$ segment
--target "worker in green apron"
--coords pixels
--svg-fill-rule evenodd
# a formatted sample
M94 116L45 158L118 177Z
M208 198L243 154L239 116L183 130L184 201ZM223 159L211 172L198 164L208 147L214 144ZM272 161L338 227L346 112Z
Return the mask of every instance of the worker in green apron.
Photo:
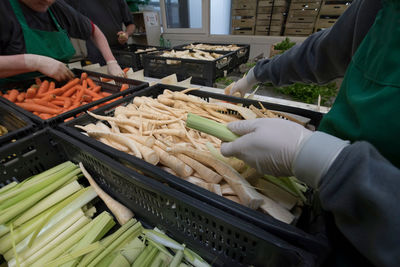
M107 66L110 74L115 75L122 75L123 73L111 52L107 42L104 36L98 28L90 20L79 13L62 1L19 0L8 0L0 2L0 24L0 78L8 78L1 81L4 82L24 79L39 75L37 71L57 80L65 80L73 77L72 72L63 64L68 62L76 52L69 39L70 35L75 38L87 40L91 38L99 48L107 62Z
M372 264L378 266L400 266L400 253L398 245L400 241L400 217L393 215L400 212L398 189L400 185L400 151L400 142L397 136L400 124L394 113L400 102L400 22L400 1L388 0L382 2L373 24L358 46L347 67L345 76L338 96L331 110L324 117L317 132L312 132L297 124L279 119L262 119L230 123L227 127L242 137L230 143L221 144L222 155L237 157L245 161L262 173L267 173L279 176L293 175L317 190L323 209L333 214L335 224L339 231L329 228L332 232L328 236L333 240L335 257L330 258L327 265L340 266L367 266ZM298 48L288 53L295 53L324 45L319 43L330 34L329 31L315 34L313 43L306 43L302 49ZM363 16L361 9L363 4L370 5L372 1L354 1L359 10L354 10L355 14ZM254 83L249 79L245 79L236 91L244 93L243 85L251 87ZM340 238L337 234L345 236L349 243L339 243ZM278 63L289 56L282 55L283 59L272 61L266 64ZM253 78L258 75L252 72ZM339 27L347 25L343 22ZM340 53L333 56L341 57ZM340 47L335 48L340 51Z

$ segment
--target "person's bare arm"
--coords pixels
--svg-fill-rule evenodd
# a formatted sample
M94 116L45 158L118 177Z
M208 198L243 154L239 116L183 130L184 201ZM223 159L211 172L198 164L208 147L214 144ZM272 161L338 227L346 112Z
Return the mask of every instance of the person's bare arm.
M100 29L94 24L94 29L92 34L91 39L100 51L107 64L108 73L111 75L118 76L125 76L125 75L115 58L111 51L110 47L106 38Z
M12 76L31 71L25 64L24 55L20 55L0 56L0 78L4 78Z
M61 62L56 60L49 57L39 55L29 54L17 54L19 55L0 56L0 78L5 78L24 73L38 71L46 75L59 81L64 80L70 79L73 77L73 73Z

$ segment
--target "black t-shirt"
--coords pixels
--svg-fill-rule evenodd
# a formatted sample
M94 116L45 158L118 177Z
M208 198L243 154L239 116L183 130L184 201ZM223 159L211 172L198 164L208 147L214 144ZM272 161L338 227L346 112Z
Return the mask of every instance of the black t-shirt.
M125 0L66 0L66 2L84 15L91 19L93 23L97 25L104 34L108 42L111 47L120 45L118 39L117 32L122 31L122 23L126 26L133 23L133 18L128 6Z
M10 55L26 53L25 42L24 40L21 26L14 13L9 0L0 0L0 55ZM50 8L60 26L67 31L69 37L81 39L85 40L89 39L92 33L92 25L89 19L76 11L62 0L57 0ZM56 27L48 11L43 13L34 11L21 2L20 3L21 9L25 16L28 26L32 28L47 31L57 31Z

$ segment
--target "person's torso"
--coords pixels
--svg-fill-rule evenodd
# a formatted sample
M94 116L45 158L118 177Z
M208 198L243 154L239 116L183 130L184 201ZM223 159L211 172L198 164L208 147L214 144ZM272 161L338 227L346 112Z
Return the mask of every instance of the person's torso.
M8 0L0 1L0 55L10 55L26 53L25 40L24 40L21 26L15 14L14 13ZM91 33L90 21L87 19L80 20L83 16L71 14L71 11L64 8L66 4L62 2L56 1L51 7L54 16L61 27L74 37L78 37L82 39L88 39ZM49 13L50 12L35 12L21 2L20 3L21 8L28 26L33 29L52 32L57 31L57 28ZM76 22L79 18L80 22L80 25ZM70 18L66 18L68 15Z
M76 4L79 12L91 19L93 23L97 25L106 37L107 40L110 46L119 46L117 32L122 31L123 15L119 1L101 0L86 0L84 1L80 1Z

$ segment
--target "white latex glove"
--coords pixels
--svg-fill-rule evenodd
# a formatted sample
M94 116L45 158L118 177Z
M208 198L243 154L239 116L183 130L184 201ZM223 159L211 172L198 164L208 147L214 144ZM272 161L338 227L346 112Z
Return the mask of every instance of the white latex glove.
M223 143L221 147L221 153L225 156L234 156L246 162L257 169L260 173L270 174L276 176L289 176L293 175L292 168L292 164L298 149L302 144L312 133L311 131L298 124L281 119L256 119L252 120L246 120L236 121L228 124L228 128L233 132L242 136L231 143Z
M128 40L129 37L127 33L123 31L121 31L117 33L118 37L118 40L120 44L125 44Z
M246 93L247 93L252 89L254 85L258 83L254 75L253 68L251 69L250 69L246 76L236 82L232 88L230 90L229 95L233 95L237 92L239 92L241 97L244 97Z
M58 81L72 79L74 75L68 68L65 64L59 61L49 57L39 55L31 54L25 54L24 56L25 66L31 71L39 71L45 75L55 79Z
M234 156L246 162L261 173L270 174L276 176L290 176L294 175L299 179L305 182L312 187L317 188L319 181L326 173L337 156L348 143L348 142L327 134L320 132L313 132L296 123L281 119L265 119L244 120L232 122L228 124L228 128L233 132L242 136L232 142L221 144L221 153L225 156Z
M111 61L107 61L107 68L108 74L115 76L124 77L125 77L125 74L121 68L116 60L109 60Z

